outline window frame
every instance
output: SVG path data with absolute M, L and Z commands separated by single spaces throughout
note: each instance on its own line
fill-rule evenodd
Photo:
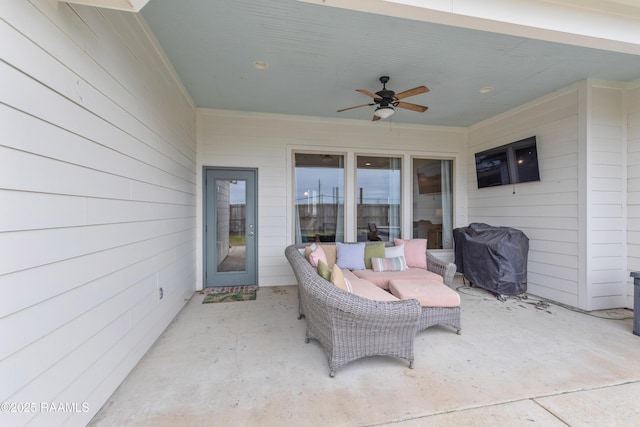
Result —
M 413 222 L 414 218 L 413 207 L 414 200 L 412 175 L 413 171 L 413 159 L 450 160 L 452 164 L 451 178 L 452 186 L 452 230 L 459 221 L 466 221 L 466 215 L 457 212 L 458 199 L 465 190 L 458 187 L 459 177 L 457 176 L 463 156 L 459 153 L 427 152 L 416 150 L 401 151 L 378 149 L 374 151 L 367 151 L 361 147 L 335 147 L 327 146 L 327 150 L 320 150 L 301 145 L 289 145 L 287 152 L 289 174 L 290 179 L 287 184 L 287 202 L 288 210 L 287 229 L 288 241 L 295 243 L 296 212 L 295 205 L 295 153 L 302 153 L 324 155 L 341 155 L 344 159 L 343 171 L 344 179 L 343 229 L 345 242 L 357 242 L 357 208 L 356 204 L 357 192 L 357 156 L 384 157 L 393 157 L 400 158 L 401 166 L 400 193 L 401 197 L 400 208 L 400 234 L 402 239 L 409 239 L 413 237 Z M 429 249 L 433 251 L 451 251 L 451 249 Z

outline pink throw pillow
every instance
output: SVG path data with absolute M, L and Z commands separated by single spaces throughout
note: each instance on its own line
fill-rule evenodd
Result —
M 326 265 L 328 265 L 326 255 L 322 247 L 318 245 L 317 245 L 315 249 L 310 253 L 309 260 L 312 266 L 317 269 L 318 267 L 318 261 L 320 260 Z
M 427 269 L 426 251 L 427 247 L 427 239 L 416 239 L 406 240 L 395 238 L 394 243 L 396 246 L 404 244 L 405 259 L 408 267 Z

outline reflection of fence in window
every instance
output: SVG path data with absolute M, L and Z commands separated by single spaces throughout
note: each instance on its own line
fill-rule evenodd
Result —
M 233 204 L 229 206 L 230 215 L 229 218 L 229 224 L 230 246 L 241 246 L 245 244 L 246 220 L 246 204 Z
M 302 204 L 298 206 L 298 211 L 300 223 L 300 229 L 303 231 L 318 233 L 333 233 L 335 234 L 337 226 L 337 217 L 340 211 L 342 213 L 342 206 L 331 203 L 326 204 L 317 204 L 312 207 Z
M 399 218 L 400 208 L 399 204 L 366 204 L 358 207 L 358 220 L 357 225 L 358 229 L 367 229 L 369 223 L 373 223 L 380 227 L 381 226 L 396 226 L 399 224 L 390 224 L 390 218 Z
M 324 236 L 335 236 L 338 224 L 338 215 L 342 215 L 343 209 L 343 199 L 340 195 L 340 187 L 331 187 L 332 194 L 326 194 L 320 191 L 321 187 L 318 183 L 319 190 L 307 190 L 303 192 L 304 197 L 296 199 L 296 206 L 299 222 L 301 232 L 307 236 L 313 236 L 317 234 Z
M 384 226 L 389 226 L 389 217 L 399 217 L 400 209 L 400 204 L 367 204 L 359 206 L 358 227 L 366 228 L 368 223 L 372 222 Z M 316 220 L 317 223 L 326 224 L 326 228 L 331 228 L 330 225 L 335 225 L 335 221 L 338 213 L 338 209 L 343 207 L 332 204 L 321 204 L 315 205 L 315 209 L 312 209 L 306 205 L 301 204 L 297 207 L 299 219 L 303 221 Z
M 374 240 L 391 241 L 395 238 L 400 236 L 400 225 L 399 220 L 400 216 L 400 204 L 395 204 L 382 203 L 378 204 L 366 204 L 358 206 L 357 231 L 357 241 Z M 372 226 L 375 227 L 375 231 L 370 230 Z
M 315 205 L 313 209 L 303 203 L 297 206 L 301 231 L 309 233 L 335 233 L 337 225 L 337 215 L 342 212 L 342 206 L 331 203 L 329 204 L 321 204 Z M 362 230 L 366 229 L 369 223 L 374 223 L 381 227 L 398 226 L 398 224 L 390 224 L 390 218 L 399 218 L 400 212 L 400 204 L 394 204 L 390 205 L 386 204 L 367 204 L 359 206 L 358 215 L 357 227 Z

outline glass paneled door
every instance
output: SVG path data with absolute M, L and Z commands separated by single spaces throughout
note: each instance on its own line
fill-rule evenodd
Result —
M 256 188 L 257 171 L 252 169 L 212 168 L 205 168 L 204 203 L 205 208 L 204 219 L 204 287 L 251 285 L 257 285 L 257 192 Z

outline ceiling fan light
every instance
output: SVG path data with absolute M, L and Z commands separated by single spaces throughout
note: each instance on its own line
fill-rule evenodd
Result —
M 378 107 L 373 114 L 381 119 L 385 119 L 389 117 L 394 114 L 394 108 L 390 106 L 380 106 L 382 107 Z

